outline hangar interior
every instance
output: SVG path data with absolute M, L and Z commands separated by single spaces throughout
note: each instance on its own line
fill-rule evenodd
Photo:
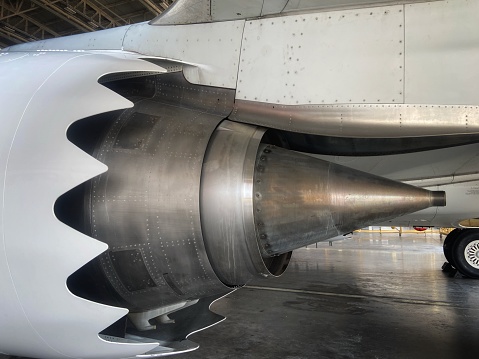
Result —
M 83 33 L 127 25 L 150 20 L 166 10 L 173 0 L 139 0 L 135 1 L 115 0 L 64 0 L 60 1 L 54 0 L 0 0 L 0 49 L 6 47 L 17 44 Z
M 294 359 L 317 358 L 425 358 L 446 359 L 478 357 L 479 343 L 476 339 L 476 331 L 479 326 L 479 282 L 464 277 L 453 271 L 442 271 L 444 238 L 435 232 L 399 234 L 360 232 L 354 234 L 351 239 L 332 243 L 324 242 L 295 251 L 287 271 L 278 279 L 256 280 L 216 301 L 212 307 L 213 311 L 225 316 L 227 320 L 191 336 L 191 340 L 200 344 L 200 349 L 190 353 L 176 355 L 177 359 L 198 358 L 285 358 Z M 0 49 L 12 45 L 111 28 L 151 20 L 168 8 L 175 0 L 0 0 Z M 15 358 L 0 354 L 0 359 Z

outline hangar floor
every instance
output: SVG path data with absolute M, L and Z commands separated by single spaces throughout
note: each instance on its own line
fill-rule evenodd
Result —
M 351 240 L 336 242 L 331 247 L 326 243 L 295 251 L 289 269 L 281 278 L 273 280 L 258 280 L 216 302 L 211 309 L 229 318 L 213 327 L 193 335 L 189 338 L 202 346 L 196 351 L 174 357 L 178 359 L 247 358 L 281 358 L 294 359 L 315 358 L 334 359 L 338 358 L 425 359 L 479 358 L 479 280 L 471 280 L 444 273 L 440 269 L 443 263 L 442 242 L 438 234 L 403 234 L 402 239 L 396 234 L 362 234 L 355 234 Z M 0 359 L 9 358 L 0 354 Z
M 440 270 L 444 260 L 442 252 L 442 242 L 438 234 L 403 234 L 402 239 L 396 234 L 354 234 L 351 240 L 334 242 L 332 248 L 326 243 L 319 243 L 317 248 L 300 249 L 294 252 L 290 267 L 281 278 L 274 280 L 258 280 L 215 303 L 211 309 L 229 318 L 216 326 L 191 336 L 191 340 L 201 345 L 197 351 L 176 357 L 177 359 L 248 358 L 285 358 L 289 359 L 318 358 L 330 359 L 343 358 L 420 359 L 479 358 L 479 281 L 445 274 Z

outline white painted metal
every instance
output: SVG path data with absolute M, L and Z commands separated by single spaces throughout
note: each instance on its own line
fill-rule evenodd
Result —
M 463 104 L 470 105 L 479 103 L 479 39 L 479 2 L 474 0 L 454 0 L 423 3 L 405 6 L 406 24 L 405 30 L 406 58 L 405 68 L 406 72 L 406 95 L 405 99 L 407 103 L 452 104 Z
M 115 28 L 104 31 L 91 32 L 72 36 L 61 37 L 52 39 L 15 45 L 15 51 L 26 51 L 49 50 L 121 50 L 125 34 L 128 30 L 129 26 L 125 26 L 123 27 Z
M 237 99 L 292 105 L 303 104 L 370 103 L 403 103 L 403 55 L 404 49 L 403 6 L 389 6 L 368 9 L 327 12 L 247 21 L 243 38 L 237 95 Z
M 124 50 L 136 52 L 147 55 L 158 56 L 174 60 L 196 64 L 196 66 L 189 66 L 184 68 L 185 77 L 191 82 L 197 84 L 230 88 L 236 88 L 237 73 L 242 34 L 244 21 L 232 21 L 230 22 L 202 24 L 179 26 L 152 26 L 143 24 L 131 26 L 124 39 Z
M 97 83 L 97 79 L 108 72 L 149 71 L 163 72 L 161 68 L 126 54 L 99 54 L 63 52 L 57 53 L 35 52 L 31 53 L 3 53 L 0 59 L 0 106 L 3 110 L 0 125 L 0 268 L 1 307 L 0 348 L 11 355 L 54 358 L 78 357 L 81 353 L 82 358 L 110 358 L 136 355 L 154 349 L 158 344 L 112 343 L 99 338 L 98 333 L 127 313 L 127 309 L 110 307 L 87 301 L 71 294 L 66 286 L 66 279 L 70 274 L 106 249 L 106 245 L 76 231 L 60 222 L 53 213 L 54 203 L 61 194 L 94 176 L 106 171 L 106 167 L 83 152 L 67 140 L 66 131 L 71 123 L 81 118 L 108 111 L 130 107 L 132 103 Z

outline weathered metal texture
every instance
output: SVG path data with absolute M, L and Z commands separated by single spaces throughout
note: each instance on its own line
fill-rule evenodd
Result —
M 258 267 L 260 273 L 266 276 L 268 272 L 264 265 L 257 245 L 254 227 L 253 206 L 253 178 L 256 154 L 265 130 L 250 126 L 225 121 L 217 130 L 212 138 L 203 166 L 201 196 L 201 203 L 202 223 L 206 242 L 206 246 L 216 272 L 223 282 L 233 285 L 243 284 L 250 280 Z
M 255 276 L 265 277 L 279 275 L 285 270 L 289 260 L 288 255 L 275 258 L 275 261 L 265 261 L 262 257 L 258 246 L 254 223 L 253 195 L 253 180 L 256 155 L 265 130 L 257 127 L 234 123 L 229 121 L 224 121 L 216 131 L 210 143 L 203 167 L 201 194 L 201 203 L 202 223 L 207 250 L 212 262 L 213 268 L 222 281 L 230 285 L 241 285 L 246 283 Z
M 479 2 L 467 0 L 439 1 L 405 6 L 405 99 L 406 103 L 422 103 L 460 105 L 479 105 L 479 78 L 477 65 L 479 61 Z
M 76 270 L 105 250 L 107 246 L 61 223 L 54 215 L 53 208 L 58 197 L 83 182 L 107 170 L 105 166 L 83 152 L 66 139 L 65 133 L 72 122 L 95 114 L 131 107 L 131 103 L 97 83 L 98 78 L 109 72 L 150 71 L 162 72 L 161 68 L 137 59 L 129 53 L 120 55 L 63 52 L 59 53 L 0 53 L 0 106 L 3 112 L 0 127 L 0 252 L 0 303 L 2 323 L 7 324 L 0 327 L 0 351 L 19 356 L 54 358 L 77 358 L 80 351 L 83 358 L 111 358 L 133 356 L 156 347 L 157 343 L 142 344 L 129 342 L 113 343 L 100 339 L 98 333 L 125 315 L 128 310 L 94 303 L 75 296 L 67 289 L 66 280 Z
M 429 207 L 445 206 L 444 192 L 433 192 L 396 182 L 304 155 L 268 145 L 261 145 L 257 157 L 254 184 L 255 199 L 254 203 L 255 223 L 261 250 L 263 256 L 271 256 L 287 252 L 300 247 L 356 230 L 372 223 L 380 222 Z
M 205 86 L 197 86 L 188 82 L 185 78 L 183 73 L 173 73 L 171 74 L 158 76 L 156 80 L 156 91 L 155 100 L 165 103 L 194 110 L 219 116 L 223 119 L 227 117 L 232 112 L 234 105 L 234 91 L 229 89 Z
M 386 6 L 374 8 L 303 14 L 246 21 L 243 37 L 237 89 L 237 99 L 287 105 L 353 103 L 403 103 L 404 59 L 404 19 L 403 6 Z
M 190 24 L 207 22 L 211 22 L 212 19 L 211 14 L 211 0 L 176 0 L 175 3 L 164 12 L 150 22 L 153 25 L 173 25 Z
M 129 305 L 130 310 L 143 311 L 191 299 L 211 296 L 228 290 L 217 278 L 209 262 L 204 245 L 200 219 L 200 182 L 203 159 L 210 137 L 223 117 L 181 107 L 168 105 L 149 100 L 145 100 L 136 104 L 134 109 L 127 111 L 114 123 L 97 151 L 97 159 L 109 167 L 108 172 L 92 180 L 90 196 L 90 206 L 87 210 L 91 223 L 92 236 L 109 245 L 109 251 L 100 257 L 102 267 L 111 284 Z
M 236 100 L 235 108 L 229 118 L 236 121 L 293 132 L 341 137 L 380 138 L 391 138 L 470 134 L 479 133 L 479 106 L 443 105 L 365 104 L 318 105 L 306 105 L 288 106 L 262 103 L 251 101 Z

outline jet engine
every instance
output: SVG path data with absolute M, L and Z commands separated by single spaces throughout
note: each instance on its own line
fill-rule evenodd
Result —
M 154 81 L 154 96 L 137 100 L 133 108 L 112 115 L 111 119 L 95 118 L 80 121 L 71 127 L 68 134 L 71 140 L 108 167 L 108 171 L 66 194 L 57 202 L 56 213 L 63 222 L 108 245 L 108 250 L 70 277 L 68 284 L 73 293 L 93 301 L 128 308 L 130 313 L 121 326 L 127 330 L 119 334 L 108 328 L 104 333 L 125 337 L 127 333 L 149 337 L 162 341 L 171 341 L 170 333 L 164 338 L 164 326 L 173 325 L 173 313 L 196 304 L 199 298 L 218 297 L 256 277 L 272 277 L 282 275 L 294 249 L 346 233 L 359 228 L 431 206 L 444 206 L 444 193 L 428 191 L 354 170 L 281 147 L 273 133 L 268 133 L 268 129 L 229 121 L 209 108 L 197 108 L 172 101 L 173 94 L 164 87 L 180 87 L 182 92 L 176 98 L 187 98 L 188 83 L 182 82 L 182 75 L 159 75 Z M 222 100 L 210 93 L 204 101 L 213 104 Z M 130 86 L 117 82 L 105 85 L 117 89 Z M 77 208 L 77 213 L 69 213 L 67 208 Z M 174 340 L 180 341 L 185 338 L 177 335 Z
M 70 357 L 76 347 L 83 357 L 106 358 L 130 356 L 153 357 L 192 350 L 198 346 L 185 339 L 189 334 L 215 324 L 224 318 L 208 311 L 212 302 L 255 277 L 276 277 L 285 271 L 294 249 L 431 206 L 445 205 L 444 193 L 424 190 L 321 160 L 311 155 L 292 151 L 277 131 L 228 120 L 234 104 L 233 90 L 193 85 L 185 81 L 181 72 L 158 75 L 157 66 L 138 59 L 131 60 L 131 72 L 111 70 L 111 60 L 98 55 L 93 64 L 102 85 L 97 83 L 82 95 L 92 108 L 86 111 L 66 94 L 64 103 L 35 119 L 35 103 L 41 108 L 43 101 L 62 91 L 57 82 L 72 61 L 83 61 L 87 72 L 88 56 L 65 54 L 66 61 L 49 75 L 41 86 L 32 90 L 32 99 L 16 129 L 2 134 L 19 133 L 9 152 L 5 182 L 4 243 L 4 263 L 11 276 L 0 276 L 0 283 L 6 287 L 3 305 L 12 309 L 1 314 L 20 331 L 31 331 L 32 338 L 25 347 L 7 332 L 0 331 L 0 347 L 10 354 L 53 358 Z M 21 228 L 17 213 L 22 213 L 30 226 Z M 33 199 L 32 211 L 20 209 L 17 203 L 27 204 Z M 49 140 L 37 134 L 54 129 Z M 79 73 L 76 82 L 88 81 Z M 25 254 L 31 261 L 16 261 Z M 46 213 L 53 206 L 55 218 Z M 24 143 L 36 144 L 26 150 Z M 33 275 L 35 280 L 21 286 Z M 151 72 L 134 70 L 147 67 Z M 133 106 L 126 109 L 127 98 Z M 38 97 L 44 90 L 46 99 Z M 71 150 L 71 142 L 79 148 Z

